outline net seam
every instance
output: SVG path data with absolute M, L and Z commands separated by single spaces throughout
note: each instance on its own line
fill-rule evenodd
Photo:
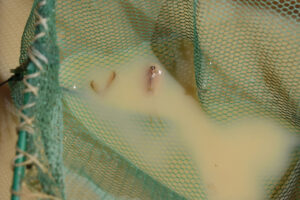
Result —
M 46 56 L 45 56 L 38 50 L 32 46 L 28 50 L 28 56 L 33 63 L 37 67 L 39 71 L 32 74 L 24 75 L 23 82 L 25 86 L 23 93 L 33 93 L 37 98 L 38 94 L 39 87 L 33 85 L 28 82 L 28 80 L 33 79 L 39 77 L 43 69 L 42 62 L 41 64 L 40 60 L 47 64 L 48 64 L 48 60 Z M 30 134 L 34 134 L 34 130 L 33 123 L 35 118 L 27 116 L 22 112 L 26 109 L 34 107 L 36 103 L 32 102 L 24 105 L 19 109 L 18 116 L 20 117 L 21 121 L 17 127 L 17 131 L 24 130 Z M 46 174 L 47 170 L 38 159 L 37 157 L 26 152 L 16 147 L 16 150 L 19 154 L 14 157 L 13 161 L 23 157 L 29 158 L 25 161 L 20 163 L 14 163 L 14 167 L 21 166 L 27 166 L 33 164 L 37 166 Z M 38 20 L 35 25 L 36 26 L 40 25 L 46 30 L 35 35 L 33 39 L 33 44 L 37 40 L 45 36 L 48 29 L 47 19 L 42 16 L 36 11 L 35 13 Z M 11 193 L 16 196 L 29 196 L 35 198 L 43 199 L 60 200 L 60 198 L 50 195 L 44 193 L 40 193 L 34 192 L 26 194 L 24 193 L 11 190 Z M 47 0 L 43 0 L 38 3 L 38 8 L 47 5 Z
M 47 170 L 41 163 L 38 159 L 37 156 L 32 155 L 26 152 L 21 150 L 21 149 L 18 148 L 16 149 L 19 154 L 18 154 L 14 160 L 18 159 L 25 156 L 25 157 L 29 158 L 25 161 L 20 163 L 14 163 L 14 166 L 25 166 L 33 164 L 36 164 L 45 174 L 47 171 Z

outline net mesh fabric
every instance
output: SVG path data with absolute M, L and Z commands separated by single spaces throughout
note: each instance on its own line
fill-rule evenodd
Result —
M 110 119 L 97 120 L 92 110 L 82 97 L 69 90 L 75 83 L 78 88 L 89 79 L 88 75 L 93 66 L 100 66 L 110 69 L 127 62 L 137 55 L 149 55 L 149 50 L 142 45 L 145 41 L 150 42 L 152 50 L 160 61 L 186 90 L 188 94 L 198 99 L 208 116 L 219 123 L 229 123 L 244 116 L 265 116 L 271 118 L 294 134 L 299 134 L 299 111 L 300 88 L 299 81 L 300 73 L 299 38 L 296 33 L 299 29 L 299 1 L 269 1 L 265 0 L 249 1 L 235 0 L 153 1 L 124 1 L 88 0 L 83 3 L 75 0 L 57 0 L 55 10 L 56 14 L 55 23 L 49 23 L 50 37 L 57 37 L 57 44 L 60 51 L 43 40 L 38 47 L 51 61 L 44 74 L 34 82 L 40 89 L 36 108 L 30 112 L 37 117 L 35 123 L 37 135 L 28 137 L 30 144 L 28 151 L 32 154 L 38 153 L 39 159 L 51 170 L 50 174 L 44 174 L 35 168 L 27 170 L 25 178 L 27 185 L 33 190 L 38 190 L 67 199 L 207 199 L 200 177 L 191 157 L 183 146 L 169 144 L 180 144 L 180 139 L 172 135 L 173 124 L 166 119 L 149 118 L 141 113 L 126 113 L 115 110 L 118 115 L 131 119 L 144 137 L 134 139 L 138 145 L 146 145 L 146 141 L 152 145 L 168 146 L 164 151 L 164 159 L 168 161 L 164 166 L 151 161 L 159 156 L 155 151 L 150 159 L 146 161 L 136 147 L 118 135 L 122 130 L 116 122 Z M 266 180 L 265 188 L 269 199 L 299 199 L 300 150 L 296 149 L 290 156 L 289 167 L 284 176 L 274 180 Z M 35 11 L 38 0 L 34 5 L 23 36 L 20 62 L 25 63 L 27 59 L 27 51 L 35 34 Z M 21 104 L 20 98 L 16 98 L 24 86 L 21 84 L 12 86 L 17 104 Z M 60 64 L 60 88 L 57 84 L 58 71 L 58 54 Z M 68 89 L 63 91 L 62 106 L 60 102 L 61 87 Z M 46 5 L 44 13 L 51 12 L 51 6 Z M 162 141 L 162 135 L 167 139 Z

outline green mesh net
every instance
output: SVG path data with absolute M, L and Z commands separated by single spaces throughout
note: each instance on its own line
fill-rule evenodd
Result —
M 130 70 L 130 65 L 125 64 L 139 57 L 148 57 L 154 55 L 171 76 L 184 88 L 186 94 L 199 103 L 199 109 L 203 109 L 208 118 L 218 124 L 227 125 L 243 117 L 265 117 L 274 120 L 278 126 L 299 138 L 300 115 L 299 22 L 300 1 L 266 0 L 245 1 L 241 0 L 113 0 L 88 0 L 84 1 L 70 0 L 35 0 L 22 40 L 20 63 L 25 66 L 24 82 L 11 82 L 12 94 L 16 105 L 23 113 L 19 130 L 18 155 L 26 155 L 16 158 L 16 164 L 31 159 L 25 152 L 36 157 L 38 161 L 31 162 L 23 176 L 24 165 L 15 167 L 14 198 L 18 200 L 20 188 L 18 178 L 22 178 L 27 188 L 41 199 L 113 199 L 209 199 L 207 186 L 202 180 L 201 170 L 197 166 L 189 149 L 176 133 L 176 123 L 162 116 L 151 116 L 135 111 L 128 112 L 117 107 L 104 106 L 97 108 L 90 103 L 84 91 L 89 85 L 91 74 L 95 68 L 109 71 Z M 266 199 L 300 199 L 300 148 L 297 146 L 289 152 L 286 168 L 282 176 L 263 180 Z M 155 161 L 159 158 L 165 161 L 164 165 Z M 126 125 L 120 123 L 119 119 L 126 119 Z M 162 151 L 155 151 L 156 147 L 161 147 Z M 147 150 L 152 156 L 145 156 Z M 147 149 L 141 152 L 141 146 Z M 139 132 L 139 136 L 131 134 Z M 227 184 L 231 184 L 229 176 Z

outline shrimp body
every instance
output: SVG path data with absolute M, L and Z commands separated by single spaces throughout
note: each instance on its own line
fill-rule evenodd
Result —
M 158 80 L 158 78 L 162 73 L 163 72 L 155 67 L 157 66 L 150 66 L 150 67 L 147 72 L 147 92 L 152 92 L 150 93 L 154 92 L 154 90 L 155 86 L 154 86 Z
M 104 88 L 101 89 L 98 85 L 93 79 L 90 83 L 91 88 L 98 94 L 101 94 L 105 92 L 111 85 L 115 79 L 116 77 L 116 72 L 114 71 L 112 71 L 110 76 Z

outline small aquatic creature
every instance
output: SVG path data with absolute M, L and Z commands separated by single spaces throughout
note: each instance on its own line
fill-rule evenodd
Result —
M 156 84 L 158 78 L 162 73 L 162 71 L 158 69 L 157 68 L 156 66 L 152 65 L 147 72 L 147 91 L 149 92 L 153 92 L 155 87 L 154 85 Z
M 115 79 L 116 77 L 116 72 L 114 71 L 112 71 L 110 76 L 104 88 L 100 88 L 98 84 L 93 80 L 90 82 L 91 89 L 92 88 L 97 94 L 101 94 L 105 92 L 111 85 Z

